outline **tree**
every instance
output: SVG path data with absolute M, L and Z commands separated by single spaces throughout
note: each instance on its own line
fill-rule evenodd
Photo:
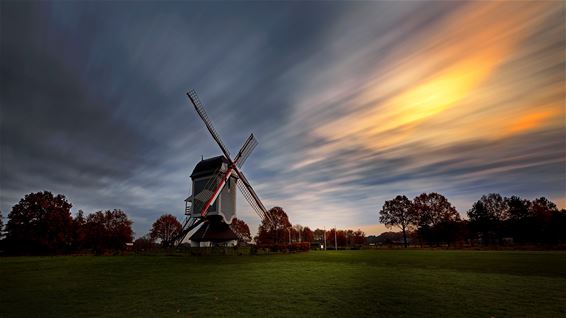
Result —
M 336 239 L 338 246 L 346 246 L 347 244 L 347 242 L 346 231 L 342 230 L 338 230 L 336 233 Z
M 540 243 L 550 243 L 557 242 L 555 233 L 553 233 L 553 225 L 552 227 L 553 216 L 558 212 L 558 208 L 555 204 L 544 197 L 535 199 L 531 202 L 530 209 L 530 213 L 532 220 L 533 232 L 534 241 Z
M 522 220 L 527 219 L 530 215 L 531 209 L 531 202 L 525 199 L 523 199 L 517 196 L 512 196 L 505 199 L 508 210 L 507 211 L 508 216 L 509 220 Z
M 73 240 L 72 238 L 73 249 L 78 250 L 82 249 L 85 243 L 86 231 L 85 224 L 86 226 L 86 220 L 84 216 L 84 212 L 80 209 L 77 214 L 73 219 Z
M 563 230 L 566 229 L 566 209 L 561 209 L 560 211 L 556 211 L 552 213 L 552 217 L 550 223 L 551 242 L 556 244 L 557 243 L 562 243 L 562 244 L 566 243 L 566 231 Z
M 324 239 L 325 231 L 326 230 L 317 228 L 314 232 L 313 230 L 313 237 L 314 241 L 322 243 L 324 242 Z
M 530 222 L 532 221 L 531 206 L 530 201 L 521 198 L 517 196 L 513 196 L 504 199 L 508 208 L 507 212 L 508 216 L 508 225 L 509 231 L 515 241 L 519 243 L 525 243 L 531 239 L 531 226 Z
M 507 204 L 504 199 L 500 194 L 494 193 L 490 193 L 490 194 L 482 196 L 480 200 L 484 204 L 486 208 L 490 218 L 499 222 L 505 221 L 508 217 L 508 208 Z
M 558 211 L 557 205 L 544 197 L 540 197 L 532 201 L 530 207 L 533 215 L 542 214 L 550 214 Z
M 4 229 L 4 225 L 3 218 L 1 210 L 0 211 L 0 240 L 3 240 L 5 236 Z
M 379 222 L 383 224 L 388 228 L 395 226 L 401 229 L 403 233 L 404 246 L 408 247 L 407 236 L 407 231 L 417 223 L 417 215 L 416 215 L 411 202 L 405 195 L 399 195 L 392 200 L 385 201 L 385 202 L 382 208 L 379 212 Z
M 285 211 L 280 207 L 274 207 L 268 211 L 269 218 L 265 218 L 260 225 L 258 231 L 258 244 L 264 245 L 273 244 L 286 244 L 288 241 L 288 229 L 291 228 L 291 224 Z M 268 220 L 271 219 L 271 222 Z
M 326 230 L 325 233 L 326 246 L 325 246 L 328 250 L 328 246 L 334 246 L 336 249 L 335 238 L 335 229 L 329 229 L 331 230 Z
M 308 227 L 304 227 L 302 233 L 302 241 L 312 243 L 314 240 L 314 234 L 312 230 Z
M 347 245 L 347 241 L 346 232 L 342 230 L 331 229 L 331 230 L 326 231 L 326 235 L 327 245 L 332 245 L 337 250 L 339 246 L 343 246 L 342 247 Z
M 354 245 L 354 231 L 350 229 L 348 229 L 344 231 L 346 238 L 346 246 L 350 247 Z
M 501 239 L 502 224 L 508 218 L 508 209 L 504 198 L 502 198 L 500 194 L 492 193 L 487 195 L 483 195 L 478 201 L 474 203 L 471 209 L 467 213 L 470 222 L 470 226 L 473 231 L 480 233 L 482 233 L 482 239 L 484 244 L 488 244 L 497 239 Z
M 249 227 L 244 221 L 236 218 L 234 218 L 230 226 L 233 231 L 237 234 L 238 238 L 238 243 L 241 244 L 248 244 L 251 240 L 251 235 Z
M 153 223 L 152 228 L 150 232 L 150 239 L 153 241 L 160 240 L 162 246 L 167 246 L 171 244 L 176 235 L 181 231 L 182 227 L 181 223 L 177 219 L 176 217 L 170 214 L 165 214 L 160 217 Z
M 403 233 L 401 232 L 384 232 L 377 236 L 373 235 L 372 236 L 368 236 L 368 241 L 370 244 L 385 245 L 391 245 L 403 241 Z
M 354 245 L 362 245 L 366 244 L 367 240 L 367 239 L 364 232 L 359 229 L 358 230 L 353 232 L 353 241 Z
M 20 200 L 18 204 L 14 205 L 10 213 L 6 228 L 7 247 L 16 253 L 44 253 L 63 252 L 67 250 L 70 246 L 72 238 L 72 220 L 70 210 L 72 206 L 62 194 L 55 196 L 47 191 L 42 192 L 30 193 Z
M 448 234 L 452 232 L 450 228 L 455 222 L 460 220 L 459 215 L 454 206 L 443 195 L 436 193 L 424 193 L 413 199 L 413 207 L 416 214 L 419 236 L 423 239 L 429 242 L 434 242 L 438 244 L 441 241 L 445 241 L 449 244 L 452 239 Z
M 467 213 L 468 217 L 470 221 L 470 225 L 474 232 L 482 233 L 483 244 L 487 244 L 488 243 L 486 239 L 488 235 L 489 230 L 492 226 L 493 219 L 491 218 L 485 205 L 480 199 L 473 204 L 471 209 Z
M 85 240 L 87 247 L 91 248 L 98 254 L 110 250 L 123 250 L 127 246 L 124 244 L 131 242 L 133 238 L 133 232 L 131 227 L 132 223 L 128 218 L 125 212 L 115 209 L 116 210 L 99 211 L 88 215 L 85 226 L 86 231 Z
M 292 240 L 296 242 L 301 242 L 303 241 L 302 234 L 304 227 L 301 225 L 297 224 L 292 227 Z
M 153 249 L 155 244 L 148 234 L 145 235 L 135 240 L 133 245 L 133 249 L 138 252 L 148 251 L 149 250 Z

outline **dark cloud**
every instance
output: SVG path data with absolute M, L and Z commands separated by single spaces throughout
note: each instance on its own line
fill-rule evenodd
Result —
M 77 206 L 104 207 L 114 204 L 132 209 L 134 214 L 154 215 L 180 205 L 187 190 L 187 173 L 202 152 L 206 155 L 218 153 L 187 103 L 184 93 L 190 86 L 197 89 L 230 146 L 236 151 L 251 129 L 266 130 L 281 124 L 287 114 L 293 87 L 282 75 L 301 58 L 316 52 L 318 37 L 339 13 L 339 6 L 325 6 L 325 18 L 317 18 L 318 6 L 279 5 L 280 11 L 259 3 L 246 8 L 232 4 L 190 4 L 160 5 L 153 3 L 140 3 L 134 7 L 118 3 L 92 4 L 2 3 L 2 127 L 2 209 L 6 210 L 25 192 L 49 189 L 65 191 Z M 162 205 L 164 199 L 156 196 L 154 205 L 137 204 L 140 189 L 156 195 L 168 191 L 175 185 L 179 203 Z M 176 175 L 169 186 L 163 175 Z M 292 17 L 295 23 L 284 23 Z
M 234 154 L 250 132 L 255 132 L 260 144 L 244 168 L 268 205 L 284 205 L 294 221 L 315 226 L 331 225 L 348 213 L 347 227 L 375 223 L 375 209 L 387 198 L 401 192 L 410 195 L 423 191 L 442 191 L 464 207 L 484 192 L 516 193 L 527 196 L 544 195 L 564 199 L 564 124 L 487 140 L 484 135 L 439 143 L 436 136 L 423 139 L 413 136 L 395 146 L 373 147 L 367 142 L 407 134 L 414 126 L 401 124 L 365 137 L 341 121 L 373 108 L 391 113 L 387 104 L 419 82 L 436 74 L 426 69 L 441 69 L 454 61 L 431 53 L 457 60 L 441 48 L 461 44 L 443 33 L 466 32 L 467 28 L 454 23 L 463 12 L 476 10 L 474 5 L 463 3 L 267 3 L 141 2 L 31 3 L 1 2 L 0 41 L 0 145 L 0 208 L 5 212 L 27 192 L 45 190 L 66 194 L 77 209 L 124 208 L 134 220 L 136 233 L 142 236 L 159 213 L 170 212 L 182 217 L 183 201 L 189 191 L 188 174 L 198 159 L 220 153 L 183 95 L 189 87 L 196 89 L 215 125 Z M 564 12 L 539 14 L 543 27 L 532 28 L 510 67 L 502 67 L 487 87 L 520 86 L 513 94 L 501 94 L 482 108 L 471 108 L 469 122 L 488 117 L 485 109 L 506 109 L 511 101 L 531 99 L 532 91 L 541 92 L 536 101 L 557 102 L 564 90 L 545 91 L 554 83 L 564 81 L 562 73 L 556 71 L 556 54 L 565 44 L 558 39 L 564 29 L 557 24 Z M 434 131 L 446 125 L 448 135 L 457 121 L 448 116 L 415 125 L 422 131 Z M 374 87 L 382 88 L 378 94 L 368 93 Z M 340 133 L 349 129 L 354 133 L 340 137 Z M 513 4 L 513 11 L 527 7 Z M 352 201 L 358 209 L 351 212 Z

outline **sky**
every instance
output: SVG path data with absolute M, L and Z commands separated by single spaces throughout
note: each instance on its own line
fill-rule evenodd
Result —
M 565 3 L 560 1 L 514 2 L 261 2 L 25 2 L 0 2 L 0 208 L 4 216 L 27 193 L 46 190 L 65 195 L 73 205 L 72 213 L 121 208 L 133 219 L 136 236 L 145 235 L 158 217 L 167 212 L 184 219 L 184 199 L 190 194 L 189 175 L 199 159 L 221 154 L 185 95 L 188 89 L 196 90 L 214 124 L 233 154 L 252 131 L 260 142 L 242 169 L 267 207 L 282 206 L 293 223 L 316 228 L 359 228 L 372 235 L 385 230 L 378 222 L 378 211 L 386 201 L 401 193 L 411 198 L 423 192 L 438 192 L 446 196 L 463 215 L 481 195 L 493 192 L 533 199 L 544 195 L 562 208 L 566 208 L 565 43 Z M 240 195 L 237 214 L 256 231 L 259 220 Z

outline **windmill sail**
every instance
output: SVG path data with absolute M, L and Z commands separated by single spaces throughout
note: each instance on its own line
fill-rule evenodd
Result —
M 253 134 L 251 134 L 245 142 L 241 149 L 236 156 L 234 161 L 236 164 L 238 168 L 241 168 L 253 150 L 257 145 L 258 143 Z
M 230 154 L 222 140 L 212 124 L 212 123 L 205 111 L 199 99 L 194 90 L 190 90 L 187 94 L 193 105 L 198 114 L 201 118 L 214 139 L 216 141 L 224 155 L 228 159 L 230 159 Z
M 248 188 L 244 186 L 243 182 L 238 182 L 238 187 L 240 190 L 242 194 L 254 211 L 260 218 L 262 220 L 268 218 L 267 214 L 257 203 L 253 198 L 252 194 L 249 192 Z

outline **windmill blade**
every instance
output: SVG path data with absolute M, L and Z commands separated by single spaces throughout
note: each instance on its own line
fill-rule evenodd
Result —
M 255 202 L 261 209 L 265 214 L 267 212 L 267 210 L 257 195 L 247 179 L 242 172 L 238 169 L 234 169 L 240 178 L 241 181 L 244 186 L 251 195 Z
M 238 169 L 235 166 L 234 169 L 240 178 L 240 182 L 238 182 L 238 185 L 243 194 L 246 198 L 250 204 L 262 219 L 267 218 L 271 224 L 273 222 L 271 219 L 267 210 L 243 173 Z
M 189 90 L 186 95 L 188 96 L 198 114 L 205 124 L 208 130 L 221 149 L 225 157 L 229 159 L 230 158 L 230 154 L 226 146 L 221 139 L 218 133 L 213 126 L 211 121 L 206 113 L 202 104 L 198 98 L 194 90 Z
M 266 213 L 264 213 L 260 206 L 256 203 L 248 189 L 244 186 L 242 182 L 238 181 L 237 184 L 241 192 L 244 197 L 248 202 L 254 211 L 260 218 L 262 221 L 266 219 L 268 219 L 269 220 Z
M 258 143 L 253 134 L 251 134 L 245 142 L 244 144 L 236 156 L 234 161 L 239 169 L 240 169 Z

